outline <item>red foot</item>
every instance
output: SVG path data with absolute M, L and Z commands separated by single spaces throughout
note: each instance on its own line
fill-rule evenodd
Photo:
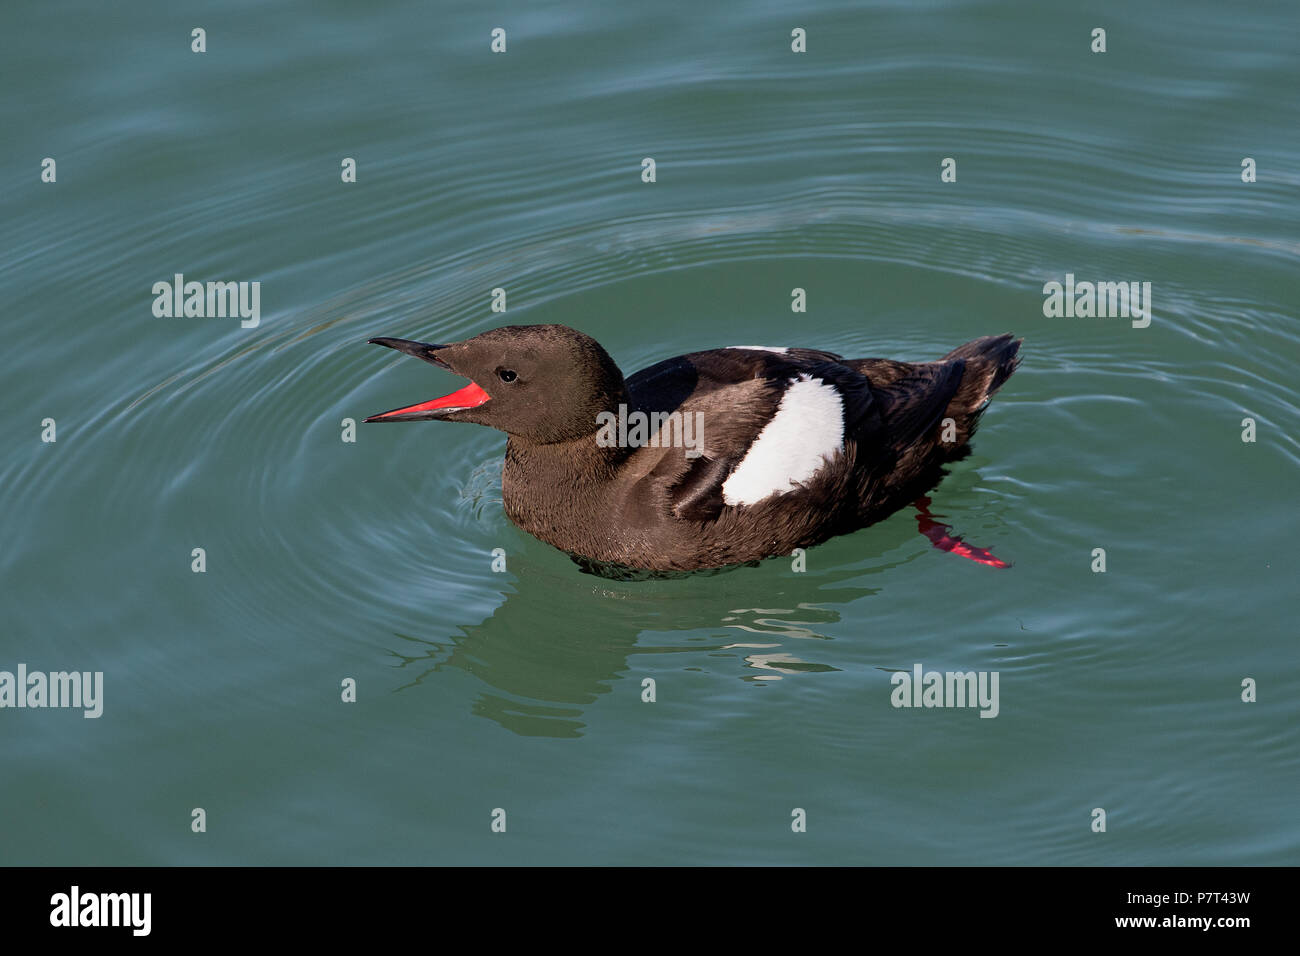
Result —
M 934 547 L 991 567 L 1000 568 L 1007 568 L 1011 565 L 999 559 L 986 550 L 966 544 L 959 538 L 949 534 L 950 526 L 938 522 L 929 511 L 931 501 L 928 496 L 922 496 L 914 504 L 918 511 L 917 518 L 920 532 L 930 540 Z

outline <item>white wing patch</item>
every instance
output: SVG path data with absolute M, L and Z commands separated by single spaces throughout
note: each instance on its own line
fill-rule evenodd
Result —
M 789 349 L 785 347 L 744 346 L 731 346 L 727 348 L 742 350 L 763 351 L 774 353 L 783 354 L 787 353 Z
M 763 429 L 742 460 L 722 486 L 723 501 L 731 506 L 753 504 L 773 495 L 786 493 L 812 478 L 830 458 L 843 448 L 844 428 L 843 399 L 836 388 L 805 373 L 793 380 L 783 396 L 775 415 Z

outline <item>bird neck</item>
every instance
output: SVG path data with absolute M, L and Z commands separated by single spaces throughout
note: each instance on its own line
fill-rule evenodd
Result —
M 527 531 L 553 543 L 553 533 L 567 525 L 595 520 L 611 491 L 612 481 L 628 452 L 626 448 L 600 446 L 594 434 L 578 439 L 546 444 L 530 442 L 513 436 L 508 439 L 502 482 L 504 507 L 510 518 Z

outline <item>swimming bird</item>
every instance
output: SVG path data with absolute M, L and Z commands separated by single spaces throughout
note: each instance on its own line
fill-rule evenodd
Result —
M 499 327 L 460 342 L 439 345 L 384 336 L 368 340 L 468 377 L 471 383 L 447 396 L 371 416 L 366 423 L 433 420 L 484 424 L 508 435 L 502 481 L 504 510 L 516 525 L 598 573 L 687 572 L 743 564 L 805 548 L 881 520 L 930 490 L 945 473 L 944 466 L 969 454 L 969 441 L 989 400 L 1016 368 L 1021 341 L 1008 334 L 983 337 L 962 345 L 936 361 L 915 363 L 876 358 L 848 359 L 820 349 L 750 346 L 721 348 L 672 357 L 626 377 L 608 353 L 590 336 L 560 324 Z M 923 521 L 922 530 L 946 550 L 988 556 L 987 552 L 968 547 Z

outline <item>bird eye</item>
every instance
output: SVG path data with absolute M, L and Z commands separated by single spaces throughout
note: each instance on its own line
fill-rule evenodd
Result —
M 517 379 L 517 375 L 515 371 L 508 369 L 498 369 L 498 377 L 504 382 L 508 383 L 513 382 Z

